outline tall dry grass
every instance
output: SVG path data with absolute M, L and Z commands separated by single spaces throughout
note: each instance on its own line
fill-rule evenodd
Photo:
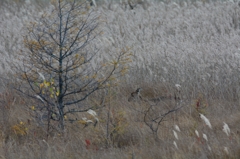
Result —
M 234 158 L 240 158 L 240 141 L 239 80 L 240 41 L 239 36 L 240 8 L 238 3 L 217 1 L 207 3 L 199 1 L 194 2 L 164 3 L 148 1 L 146 6 L 139 4 L 132 10 L 123 3 L 110 3 L 99 5 L 94 10 L 101 15 L 101 26 L 104 33 L 99 39 L 98 47 L 101 48 L 99 54 L 99 60 L 108 59 L 110 55 L 123 46 L 129 46 L 134 56 L 129 72 L 126 76 L 120 79 L 121 83 L 117 88 L 111 89 L 106 98 L 106 103 L 104 108 L 96 110 L 99 121 L 97 126 L 90 125 L 86 127 L 79 122 L 67 123 L 67 128 L 64 134 L 59 133 L 55 127 L 51 128 L 50 133 L 46 132 L 46 128 L 38 119 L 33 117 L 34 111 L 32 107 L 35 103 L 11 90 L 7 80 L 11 75 L 11 63 L 17 62 L 17 52 L 24 49 L 21 42 L 24 27 L 27 21 L 32 21 L 44 11 L 38 4 L 20 3 L 4 3 L 0 10 L 0 24 L 1 82 L 0 105 L 1 112 L 0 121 L 0 158 L 7 158 L 149 158 Z M 158 141 L 155 139 L 150 128 L 143 121 L 145 110 L 155 103 L 148 118 L 163 114 L 177 105 L 184 106 L 178 111 L 170 114 L 162 121 L 157 132 Z M 154 103 L 139 101 L 135 102 L 126 101 L 132 91 L 139 87 L 143 88 L 141 95 L 146 99 L 151 99 L 163 96 L 173 96 L 176 84 L 181 85 L 181 102 L 168 99 Z M 83 104 L 94 105 L 101 95 L 96 94 Z M 79 119 L 87 117 L 87 113 L 80 113 L 73 117 Z M 180 132 L 176 129 L 176 125 L 180 128 Z M 44 4 L 46 9 L 51 6 Z M 212 129 L 208 128 L 210 122 Z

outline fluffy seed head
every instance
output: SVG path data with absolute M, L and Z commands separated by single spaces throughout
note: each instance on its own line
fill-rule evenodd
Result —
M 222 123 L 224 123 L 223 128 L 224 129 L 222 129 L 224 133 L 226 133 L 227 136 L 231 135 L 230 134 L 230 129 L 228 125 L 224 122 Z
M 211 151 L 211 148 L 208 144 L 208 150 Z
M 45 78 L 43 74 L 38 72 L 39 76 L 41 77 L 44 82 L 45 80 Z
M 178 136 L 176 132 L 176 131 L 173 130 L 173 133 L 176 139 L 178 140 Z
M 45 101 L 38 95 L 34 95 L 43 102 Z
M 97 116 L 97 113 L 94 111 L 90 109 L 86 112 L 88 113 L 94 117 Z
M 197 130 L 195 130 L 195 133 L 199 139 L 199 134 Z
M 177 150 L 178 148 L 177 143 L 174 141 L 173 143 L 176 148 Z
M 208 140 L 207 135 L 203 133 L 203 137 L 207 142 Z
M 174 129 L 178 131 L 179 132 L 181 132 L 179 127 L 177 126 L 179 125 L 174 125 Z
M 175 84 L 176 89 L 179 90 L 180 90 L 181 86 L 180 84 Z
M 226 147 L 224 147 L 224 152 L 227 154 L 229 154 L 228 148 Z
M 211 130 L 212 128 L 211 124 L 209 120 L 209 119 L 204 116 L 203 114 L 199 113 L 200 117 Z

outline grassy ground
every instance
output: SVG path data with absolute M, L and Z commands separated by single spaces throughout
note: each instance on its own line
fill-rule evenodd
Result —
M 36 102 L 13 91 L 8 83 L 10 78 L 14 83 L 10 65 L 17 61 L 16 54 L 22 48 L 22 30 L 26 21 L 32 21 L 41 11 L 41 7 L 36 7 L 29 5 L 8 5 L 0 10 L 0 38 L 1 68 L 0 119 L 0 158 L 79 158 L 134 158 L 138 159 L 155 158 L 173 158 L 177 159 L 208 158 L 221 159 L 230 158 L 240 158 L 240 131 L 239 70 L 239 51 L 240 45 L 239 32 L 240 10 L 237 3 L 214 2 L 210 3 L 197 1 L 192 3 L 156 3 L 150 2 L 145 5 L 139 4 L 132 10 L 123 3 L 112 3 L 95 8 L 96 12 L 102 15 L 103 20 L 101 25 L 103 32 L 98 44 L 102 58 L 107 58 L 104 53 L 111 54 L 123 46 L 129 46 L 133 55 L 133 61 L 129 68 L 129 73 L 124 77 L 120 79 L 121 82 L 118 87 L 108 90 L 104 107 L 96 110 L 99 121 L 95 128 L 92 123 L 88 126 L 84 126 L 80 120 L 84 117 L 91 118 L 87 112 L 66 116 L 66 130 L 63 134 L 58 131 L 57 124 L 52 121 L 49 129 L 40 117 L 34 117 L 36 111 L 33 106 Z M 141 93 L 143 100 L 128 102 L 131 93 L 139 87 L 143 89 Z M 82 104 L 89 105 L 98 105 L 102 98 L 102 94 L 97 93 Z M 173 99 L 176 90 L 176 83 L 181 85 L 180 100 Z M 224 122 L 229 126 L 230 133 L 226 134 L 223 130 Z M 79 119 L 71 124 L 68 119 Z M 204 115 L 208 119 L 201 118 L 200 114 Z M 176 111 L 168 112 L 177 108 L 181 108 Z M 180 128 L 180 132 L 176 128 L 176 124 Z M 210 129 L 207 119 L 211 123 Z M 157 100 L 160 96 L 163 100 Z
M 229 101 L 218 99 L 212 99 L 199 95 L 199 97 L 191 100 L 185 99 L 178 101 L 168 99 L 155 103 L 153 110 L 149 116 L 149 119 L 165 113 L 177 105 L 183 106 L 181 109 L 166 116 L 159 126 L 156 139 L 153 135 L 151 130 L 144 121 L 144 117 L 143 113 L 152 103 L 140 101 L 132 102 L 127 101 L 128 94 L 127 91 L 113 90 L 115 95 L 106 103 L 106 107 L 96 111 L 100 120 L 97 126 L 90 125 L 86 127 L 78 122 L 70 123 L 66 123 L 67 127 L 66 131 L 63 135 L 56 130 L 51 129 L 49 135 L 47 135 L 46 126 L 39 125 L 37 120 L 31 117 L 32 112 L 31 107 L 27 108 L 29 101 L 24 101 L 22 97 L 17 96 L 14 92 L 8 92 L 1 95 L 1 133 L 1 145 L 0 150 L 2 158 L 239 158 L 240 152 L 239 142 L 240 132 L 240 128 L 238 123 L 240 119 L 239 105 L 238 101 Z M 199 113 L 204 114 L 209 120 L 212 126 L 212 129 L 208 127 L 204 121 L 199 117 Z M 227 123 L 231 131 L 229 136 L 223 132 L 223 122 Z M 110 123 L 107 130 L 108 114 L 110 112 Z M 87 113 L 81 113 L 78 117 L 87 117 Z M 178 125 L 180 132 L 174 128 Z M 203 138 L 203 134 L 207 136 L 208 140 Z M 177 133 L 178 140 L 173 132 Z M 195 133 L 197 129 L 199 136 Z M 148 94 L 143 91 L 142 94 Z

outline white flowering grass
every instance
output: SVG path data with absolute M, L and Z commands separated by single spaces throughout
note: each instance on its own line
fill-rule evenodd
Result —
M 224 151 L 228 156 L 229 154 L 229 152 L 228 147 L 224 147 Z
M 86 112 L 95 117 L 97 116 L 97 113 L 91 109 L 90 109 Z
M 219 1 L 215 3 L 207 3 L 203 4 L 196 2 L 194 5 L 187 2 L 182 5 L 169 3 L 170 4 L 149 2 L 149 6 L 144 8 L 139 5 L 132 10 L 125 9 L 125 5 L 118 3 L 102 6 L 98 5 L 95 9 L 103 19 L 100 26 L 103 32 L 96 45 L 99 50 L 100 57 L 94 63 L 102 62 L 103 59 L 107 59 L 118 50 L 124 47 L 130 47 L 134 58 L 129 70 L 129 74 L 121 80 L 133 87 L 143 81 L 146 87 L 152 85 L 157 86 L 160 84 L 171 86 L 171 89 L 180 88 L 184 95 L 189 101 L 198 96 L 199 92 L 203 94 L 206 100 L 217 99 L 216 103 L 222 103 L 220 107 L 203 110 L 212 115 L 212 119 L 222 117 L 228 109 L 223 101 L 233 102 L 233 98 L 239 90 L 235 87 L 239 85 L 240 74 L 239 73 L 240 48 L 239 23 L 239 7 L 237 3 L 223 3 Z M 74 158 L 86 158 L 90 155 L 94 158 L 129 158 L 129 147 L 126 152 L 122 149 L 114 148 L 110 153 L 102 153 L 106 156 L 94 156 L 95 154 L 102 155 L 99 153 L 85 152 L 81 145 L 82 141 L 93 135 L 99 141 L 106 137 L 106 117 L 102 113 L 97 115 L 104 119 L 97 130 L 91 128 L 73 132 L 68 128 L 69 137 L 76 135 L 73 139 L 63 141 L 64 148 L 60 146 L 61 140 L 56 139 L 50 144 L 51 138 L 48 140 L 52 153 L 57 156 L 44 156 L 45 154 L 37 151 L 46 149 L 41 145 L 32 145 L 29 143 L 24 144 L 20 148 L 11 139 L 7 145 L 11 145 L 11 147 L 5 147 L 9 150 L 4 158 L 28 158 L 21 152 L 29 151 L 29 155 L 34 154 L 30 158 L 69 158 L 69 153 Z M 22 29 L 26 26 L 24 21 L 33 20 L 35 15 L 39 14 L 34 6 L 25 6 L 18 8 L 12 5 L 2 7 L 0 11 L 0 33 L 1 73 L 5 73 L 10 68 L 8 64 L 18 61 L 16 54 L 21 50 L 25 51 L 22 42 Z M 125 133 L 136 128 L 141 133 L 133 134 L 142 139 L 139 145 L 140 157 L 136 152 L 136 158 L 154 158 L 163 154 L 167 154 L 162 158 L 172 158 L 172 152 L 166 153 L 166 148 L 157 146 L 148 141 L 144 141 L 145 138 L 150 139 L 149 135 L 142 132 L 149 132 L 149 129 L 136 127 L 120 127 L 124 125 L 117 125 L 123 130 L 121 135 L 125 137 Z M 211 151 L 208 158 L 216 158 L 216 156 L 221 156 L 223 151 L 228 154 L 239 150 L 239 146 L 233 140 L 230 147 L 220 147 L 224 143 L 228 144 L 221 135 L 230 135 L 230 131 L 229 127 L 224 122 L 222 130 L 211 131 L 206 133 L 212 147 L 207 145 L 208 150 Z M 193 128 L 189 126 L 184 122 L 185 126 L 181 129 L 181 137 L 178 141 L 174 135 L 170 135 L 174 141 L 170 147 L 174 147 L 178 149 L 177 143 L 181 143 L 182 152 L 177 152 L 178 158 L 200 158 L 201 154 L 206 153 L 201 147 L 204 144 L 195 144 L 195 138 L 187 137 L 183 135 Z M 86 113 L 88 117 L 81 120 L 93 123 L 97 114 L 90 111 Z M 126 120 L 126 123 L 132 123 L 135 112 L 127 107 L 126 111 L 130 114 Z M 204 115 L 200 117 L 209 128 L 210 122 Z M 125 103 L 114 101 L 114 104 L 124 109 Z M 159 135 L 168 134 L 165 130 L 159 128 Z M 194 120 L 187 123 L 191 126 L 199 122 Z M 189 149 L 191 143 L 198 148 L 195 149 Z M 200 136 L 197 130 L 195 130 L 196 137 L 200 140 Z M 231 131 L 235 132 L 239 127 L 236 125 Z M 180 130 L 174 126 L 174 130 L 177 134 Z M 22 118 L 22 116 L 15 115 L 14 119 Z M 201 125 L 197 125 L 197 127 L 201 132 Z M 61 154 L 61 147 L 66 151 Z M 235 113 L 234 111 L 239 109 L 232 109 L 231 112 Z M 205 134 L 201 136 L 206 140 Z M 5 148 L 0 150 L 5 153 Z M 19 149 L 19 154 L 14 151 Z M 234 157 L 239 158 L 238 153 Z M 186 137 L 185 141 L 180 139 Z M 132 146 L 134 152 L 136 147 Z M 186 107 L 189 112 L 188 104 Z M 183 116 L 180 112 L 179 117 Z M 33 134 L 30 131 L 28 135 Z M 110 122 L 114 122 L 113 118 Z M 40 74 L 40 79 L 43 79 Z M 137 108 L 142 106 L 137 105 Z
M 208 140 L 207 135 L 203 133 L 203 140 L 204 138 L 207 142 Z
M 197 83 L 198 87 L 194 93 L 211 91 L 212 85 L 215 88 L 213 93 L 220 93 L 226 91 L 233 91 L 232 87 L 238 84 L 234 78 L 240 78 L 240 75 L 234 72 L 238 72 L 238 63 L 240 53 L 239 49 L 240 43 L 240 37 L 238 36 L 238 22 L 230 19 L 238 19 L 238 5 L 234 3 L 219 3 L 204 5 L 199 4 L 195 6 L 189 4 L 182 8 L 178 3 L 172 4 L 168 4 L 151 2 L 148 8 L 136 7 L 133 12 L 125 9 L 121 3 L 116 3 L 112 9 L 112 3 L 109 8 L 103 5 L 98 5 L 95 11 L 103 18 L 101 27 L 103 33 L 99 39 L 99 43 L 96 44 L 99 51 L 99 57 L 92 63 L 95 65 L 105 59 L 110 59 L 109 54 L 123 46 L 130 47 L 134 57 L 129 74 L 124 80 L 128 83 L 136 82 L 143 78 L 146 83 L 168 81 L 171 85 L 181 89 L 183 93 L 187 91 Z M 2 69 L 1 72 L 10 69 L 8 64 L 17 62 L 16 54 L 21 50 L 25 51 L 22 42 L 24 33 L 25 21 L 33 21 L 35 16 L 44 11 L 36 9 L 36 6 L 23 5 L 18 12 L 12 5 L 4 6 L 0 13 L 1 22 L 0 25 L 0 50 L 2 57 L 0 60 Z M 49 10 L 54 6 L 50 5 Z M 229 92 L 229 94 L 234 94 L 234 92 Z M 96 1 L 92 1 L 94 5 Z
M 101 60 L 110 58 L 108 53 L 111 53 L 123 46 L 130 46 L 135 58 L 131 64 L 130 76 L 126 76 L 126 81 L 129 82 L 144 78 L 146 82 L 163 81 L 168 80 L 173 85 L 186 91 L 190 89 L 184 86 L 193 86 L 198 83 L 198 92 L 209 91 L 214 82 L 216 92 L 221 92 L 225 90 L 231 90 L 231 87 L 237 84 L 233 78 L 239 78 L 239 74 L 233 73 L 238 71 L 236 66 L 239 59 L 239 48 L 234 46 L 240 46 L 240 39 L 237 28 L 239 23 L 230 19 L 238 19 L 238 5 L 230 3 L 220 3 L 204 5 L 187 5 L 181 8 L 179 4 L 168 4 L 151 2 L 148 8 L 136 7 L 134 13 L 126 9 L 120 4 L 114 4 L 116 7 L 97 6 L 96 12 L 101 15 L 104 20 L 102 25 L 100 26 L 103 31 L 103 35 L 99 39 L 98 48 L 101 48 L 98 53 L 102 56 L 97 59 L 96 63 Z M 5 8 L 1 10 L 0 18 L 2 19 L 0 25 L 0 47 L 1 52 L 4 56 L 0 60 L 3 67 L 8 68 L 8 63 L 16 59 L 11 57 L 21 49 L 23 49 L 22 43 L 22 30 L 25 25 L 24 21 L 34 20 L 34 16 L 38 15 L 38 11 L 34 6 L 25 5 L 18 12 L 11 6 L 4 6 Z M 109 39 L 107 43 L 105 39 Z M 49 6 L 49 11 L 52 6 Z M 9 11 L 15 11 L 15 13 Z
M 174 141 L 173 144 L 174 145 L 177 150 L 178 148 L 176 141 Z
M 179 90 L 180 90 L 181 86 L 180 84 L 175 84 L 176 89 Z
M 43 74 L 39 72 L 38 73 L 40 77 L 41 77 L 44 82 L 45 80 L 45 78 Z
M 222 129 L 224 133 L 228 136 L 230 136 L 230 129 L 228 125 L 224 122 L 223 121 L 224 126 L 223 124 L 223 129 Z
M 208 150 L 211 151 L 213 150 L 211 148 L 208 144 L 207 146 Z
M 90 109 L 86 112 L 88 113 L 95 119 L 94 124 L 95 127 L 99 121 L 98 116 L 97 118 L 97 114 L 94 110 Z
M 178 136 L 177 132 L 173 130 L 174 137 L 178 140 Z
M 200 137 L 199 134 L 200 133 L 196 130 L 195 129 L 195 133 L 198 138 Z
M 87 118 L 85 117 L 83 117 L 82 120 L 87 121 Z
M 89 120 L 85 117 L 83 117 L 82 120 L 87 123 L 93 123 L 93 121 L 91 120 Z
M 199 113 L 200 117 L 211 130 L 212 128 L 212 126 L 208 118 L 206 118 L 203 114 Z
M 34 95 L 43 102 L 45 101 L 38 95 Z
M 174 128 L 176 131 L 181 132 L 179 126 L 175 124 L 174 127 Z

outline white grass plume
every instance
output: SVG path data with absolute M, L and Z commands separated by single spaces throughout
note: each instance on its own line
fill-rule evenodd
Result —
M 93 123 L 93 121 L 91 120 L 89 120 L 85 117 L 84 117 L 81 119 L 87 123 Z
M 45 101 L 38 95 L 34 95 L 43 102 Z
M 207 142 L 208 140 L 207 135 L 203 133 L 203 137 Z
M 178 136 L 176 132 L 176 131 L 173 130 L 173 133 L 176 139 L 178 140 Z
M 82 118 L 83 121 L 87 121 L 87 118 L 85 117 Z
M 212 128 L 212 126 L 208 118 L 206 118 L 203 114 L 199 113 L 200 117 L 211 130 Z
M 92 122 L 94 121 L 90 120 L 85 121 L 88 123 L 94 123 Z
M 211 147 L 209 145 L 207 146 L 209 151 L 211 151 Z
M 94 123 L 94 128 L 96 126 L 99 121 L 99 119 L 97 117 L 97 113 L 91 109 L 90 109 L 86 112 L 93 116 L 95 120 Z
M 174 125 L 174 129 L 178 131 L 179 132 L 181 132 L 179 126 L 178 125 Z
M 177 143 L 174 141 L 173 143 L 176 148 L 177 150 L 178 148 Z
M 41 77 L 44 82 L 45 80 L 45 78 L 43 74 L 38 72 L 39 76 Z
M 180 90 L 181 86 L 180 84 L 175 84 L 176 89 L 179 90 Z
M 199 131 L 195 130 L 195 134 L 196 134 L 198 138 L 200 137 L 198 132 Z
M 223 128 L 224 129 L 222 129 L 224 133 L 226 133 L 227 136 L 231 135 L 230 134 L 230 129 L 228 125 L 224 122 L 222 123 L 224 123 Z
M 227 147 L 224 147 L 224 151 L 228 156 L 229 152 Z
M 97 115 L 97 113 L 91 109 L 90 109 L 86 112 L 88 113 L 94 117 L 98 116 Z

